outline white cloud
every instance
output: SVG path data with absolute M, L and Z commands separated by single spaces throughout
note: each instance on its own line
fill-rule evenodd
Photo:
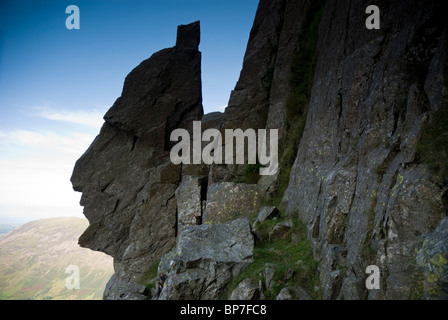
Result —
M 25 159 L 17 161 L 5 160 L 0 161 L 0 193 L 2 196 L 0 199 L 0 206 L 5 206 L 12 207 L 17 206 L 46 207 L 76 208 L 79 207 L 79 195 L 71 189 L 70 178 L 72 168 L 70 164 L 49 158 L 42 157 L 36 158 Z
M 103 118 L 106 108 L 99 108 L 92 110 L 80 110 L 72 111 L 50 106 L 41 106 L 39 107 L 35 107 L 36 112 L 33 114 L 36 116 L 51 120 L 62 121 L 80 124 L 86 125 L 91 127 L 100 128 L 104 121 Z
M 74 216 L 83 217 L 82 208 L 79 204 L 81 194 L 72 189 L 70 178 L 76 161 L 87 149 L 94 139 L 95 135 L 82 132 L 73 132 L 66 135 L 51 131 L 11 130 L 13 131 L 0 131 L 0 215 L 13 215 L 18 218 L 30 220 L 46 217 L 57 216 Z M 73 112 L 70 116 L 71 121 L 84 121 L 88 123 L 87 118 L 83 119 L 74 117 L 74 115 L 83 113 Z M 99 129 L 101 125 L 98 121 L 95 126 Z M 95 122 L 91 121 L 89 125 L 93 126 Z M 68 117 L 70 113 L 64 113 Z
M 23 130 L 13 130 L 15 131 L 4 132 L 0 132 L 0 145 L 6 147 L 17 146 L 29 149 L 31 148 L 36 149 L 41 153 L 62 155 L 66 153 L 78 155 L 82 154 L 87 148 L 93 140 L 95 136 L 91 134 L 75 132 L 70 136 L 63 136 L 50 131 L 42 132 Z

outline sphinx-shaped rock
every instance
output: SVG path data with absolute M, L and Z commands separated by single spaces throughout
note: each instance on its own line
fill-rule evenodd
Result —
M 200 36 L 199 21 L 185 26 L 179 26 L 176 46 L 157 52 L 130 72 L 125 81 L 122 93 L 104 117 L 105 122 L 99 134 L 85 153 L 76 163 L 71 180 L 74 190 L 82 192 L 81 203 L 90 225 L 79 240 L 81 246 L 106 253 L 114 257 L 115 283 L 120 283 L 121 292 L 125 282 L 138 282 L 147 268 L 176 244 L 176 201 L 175 194 L 180 178 L 181 167 L 172 165 L 169 158 L 170 132 L 176 128 L 190 128 L 193 120 L 199 120 L 203 115 L 201 89 L 201 54 L 198 50 Z

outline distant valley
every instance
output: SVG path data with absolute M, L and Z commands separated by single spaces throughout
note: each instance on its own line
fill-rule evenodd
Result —
M 18 223 L 0 223 L 0 239 L 5 235 L 10 232 L 22 224 Z
M 102 253 L 83 248 L 78 245 L 78 238 L 88 225 L 88 221 L 80 218 L 53 218 L 33 221 L 22 225 L 14 229 L 15 225 L 0 225 L 0 299 L 5 300 L 26 299 L 41 300 L 45 299 L 62 300 L 71 300 L 102 299 L 104 288 L 113 273 L 113 267 L 112 258 Z M 79 272 L 79 289 L 72 289 L 74 273 L 66 273 L 68 266 L 75 266 Z M 65 285 L 69 278 L 69 286 Z

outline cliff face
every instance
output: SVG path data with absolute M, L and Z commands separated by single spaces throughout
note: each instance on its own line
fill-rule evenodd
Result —
M 443 205 L 447 190 L 446 185 L 437 184 L 427 167 L 417 158 L 417 147 L 423 126 L 439 108 L 447 108 L 447 26 L 441 15 L 440 2 L 394 1 L 381 2 L 381 30 L 369 30 L 364 27 L 364 11 L 369 1 L 329 1 L 325 5 L 319 29 L 318 53 L 306 125 L 290 178 L 290 182 L 284 200 L 288 213 L 298 212 L 301 218 L 307 223 L 315 254 L 319 261 L 324 298 L 356 299 L 371 298 L 401 299 L 416 298 L 418 287 L 416 253 L 420 248 L 425 235 L 433 231 L 448 211 Z M 379 290 L 367 291 L 364 284 L 365 267 L 371 264 L 377 265 L 381 271 L 381 285 Z
M 303 221 L 320 273 L 320 289 L 323 299 L 397 299 L 446 297 L 448 246 L 446 216 L 448 208 L 447 126 L 448 32 L 440 2 L 398 1 L 379 1 L 381 24 L 379 31 L 365 28 L 367 1 L 260 0 L 239 80 L 231 94 L 225 113 L 202 116 L 199 39 L 199 23 L 179 27 L 176 46 L 157 53 L 134 69 L 126 78 L 122 95 L 107 113 L 101 133 L 77 163 L 72 178 L 74 189 L 83 192 L 81 203 L 90 226 L 80 239 L 81 245 L 113 255 L 116 271 L 105 293 L 105 298 L 218 299 L 230 281 L 252 261 L 253 239 L 245 217 L 252 217 L 264 202 L 277 205 L 290 221 L 276 225 L 268 238 L 290 239 L 290 247 L 298 241 L 294 222 L 298 217 Z M 257 177 L 246 185 L 249 165 L 173 165 L 169 160 L 170 134 L 174 128 L 191 128 L 192 120 L 202 120 L 202 129 L 280 129 L 279 172 L 273 176 Z M 381 273 L 379 290 L 365 289 L 367 265 L 377 265 Z M 153 265 L 159 265 L 155 288 L 150 293 L 139 284 Z M 229 238 L 222 244 L 221 237 L 235 224 L 244 234 L 228 232 Z M 272 281 L 268 267 L 263 285 L 253 289 L 261 292 Z M 220 266 L 220 251 L 229 249 L 228 259 Z M 253 224 L 252 229 L 258 241 L 265 241 Z M 236 246 L 238 239 L 244 239 L 244 246 Z M 197 257 L 196 252 L 204 252 L 204 257 Z M 303 287 L 291 291 L 303 293 Z
M 287 116 L 286 105 L 293 92 L 290 83 L 291 67 L 296 53 L 299 49 L 298 44 L 299 37 L 309 5 L 309 1 L 294 1 L 281 0 L 277 1 L 260 1 L 251 31 L 239 79 L 229 98 L 228 106 L 223 114 L 220 126 L 222 133 L 226 129 L 240 128 L 244 130 L 248 128 L 257 129 L 278 129 L 280 138 L 283 134 L 285 121 Z M 221 166 L 216 166 L 211 167 L 210 181 L 228 181 L 237 180 L 243 176 L 244 166 L 235 165 Z M 262 188 L 269 189 L 274 182 L 276 176 L 269 177 L 264 176 Z

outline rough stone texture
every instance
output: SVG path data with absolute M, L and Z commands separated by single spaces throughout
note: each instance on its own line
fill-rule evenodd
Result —
M 200 120 L 203 114 L 202 105 L 201 80 L 201 54 L 198 50 L 200 33 L 198 21 L 188 26 L 179 26 L 177 41 L 175 47 L 162 50 L 154 54 L 138 66 L 126 77 L 121 97 L 117 99 L 114 104 L 104 117 L 107 122 L 140 138 L 148 137 L 147 144 L 169 150 L 170 143 L 169 136 L 172 130 L 181 127 L 189 128 L 189 124 L 194 120 Z
M 261 0 L 258 6 L 243 62 L 243 67 L 238 81 L 231 95 L 224 115 L 223 128 L 275 128 L 282 131 L 286 114 L 286 100 L 292 94 L 289 82 L 292 60 L 297 49 L 297 44 L 302 25 L 308 6 L 308 1 L 286 0 Z
M 307 292 L 306 291 L 306 290 L 299 286 L 294 286 L 296 287 L 288 288 L 283 288 L 278 295 L 277 294 L 276 300 L 311 300 L 311 298 Z
M 207 192 L 207 203 L 203 218 L 203 223 L 222 223 L 239 217 L 250 216 L 258 211 L 260 198 L 257 187 L 256 185 L 228 182 L 222 182 L 220 183 L 215 183 L 209 186 Z
M 175 194 L 176 186 L 168 184 L 154 184 L 148 196 L 149 200 L 134 210 L 134 217 L 130 225 L 128 237 L 123 243 L 125 249 L 121 259 L 116 259 L 114 265 L 115 273 L 128 276 L 135 274 L 134 281 L 138 281 L 140 275 L 144 273 L 149 266 L 164 253 L 175 245 L 176 215 L 176 201 Z
M 272 199 L 276 191 L 277 186 L 278 172 L 276 174 L 270 175 L 264 175 L 260 176 L 257 182 L 257 184 L 263 197 L 264 198 L 269 200 Z
M 234 276 L 236 276 L 252 262 L 254 242 L 248 219 L 242 218 L 223 224 L 193 226 L 184 229 L 177 243 L 175 253 L 169 265 L 169 270 L 166 274 L 166 279 L 159 296 L 159 300 L 198 299 L 219 299 L 225 287 Z M 163 264 L 162 270 L 166 269 L 167 263 Z
M 291 229 L 293 226 L 293 222 L 289 220 L 276 224 L 273 228 L 269 233 L 269 240 L 270 242 L 291 240 Z
M 252 228 L 256 228 L 254 227 L 259 223 L 261 223 L 268 219 L 271 219 L 280 217 L 280 211 L 274 206 L 262 206 L 259 211 L 257 218 L 254 222 L 252 226 Z
M 177 201 L 177 231 L 179 235 L 182 231 L 182 230 L 189 226 L 197 225 L 202 223 L 202 203 L 203 193 L 202 189 L 207 187 L 200 184 L 206 179 L 193 176 L 184 176 L 182 181 L 179 185 L 175 192 Z
M 288 288 L 283 288 L 276 297 L 276 300 L 294 300 L 290 291 Z
M 200 41 L 200 26 L 199 21 L 186 25 L 180 25 L 178 26 L 176 43 L 176 47 L 181 48 L 186 48 L 196 50 L 198 49 Z
M 260 290 L 258 284 L 253 280 L 249 278 L 242 280 L 238 285 L 232 292 L 230 297 L 229 300 L 259 300 L 260 296 Z
M 201 120 L 201 127 L 203 131 L 212 128 L 220 130 L 220 129 L 224 115 L 223 113 L 219 112 L 210 112 L 212 113 L 204 114 L 204 115 Z
M 278 29 L 278 43 L 276 44 L 275 61 L 272 72 L 272 82 L 270 87 L 269 100 L 269 107 L 266 125 L 266 129 L 279 129 L 279 139 L 283 134 L 283 129 L 286 117 L 286 105 L 289 98 L 292 94 L 290 82 L 291 72 L 291 65 L 295 55 L 301 48 L 298 47 L 299 36 L 302 30 L 302 24 L 311 1 L 286 0 L 283 12 L 281 25 Z M 259 4 L 262 5 L 262 0 Z
M 443 189 L 433 183 L 426 167 L 417 161 L 415 151 L 422 123 L 427 120 L 427 112 L 445 106 L 441 103 L 446 97 L 446 80 L 447 40 L 447 24 L 442 15 L 441 2 L 397 1 L 380 1 L 381 13 L 381 30 L 367 30 L 364 26 L 366 16 L 364 12 L 370 1 L 343 1 L 327 0 L 319 29 L 318 55 L 306 125 L 290 178 L 289 186 L 283 200 L 289 214 L 298 211 L 302 220 L 306 222 L 316 258 L 319 262 L 324 298 L 341 299 L 407 299 L 413 295 L 414 279 L 408 275 L 416 271 L 415 252 L 421 245 L 421 235 L 434 230 L 440 220 L 445 214 L 442 201 Z M 365 287 L 365 267 L 370 264 L 377 264 L 382 273 L 380 290 L 368 291 Z
M 146 287 L 137 283 L 130 282 L 126 281 L 122 281 L 115 276 L 117 275 L 113 275 L 107 283 L 103 298 L 105 300 L 147 300 L 146 292 Z
M 210 166 L 204 163 L 199 164 L 182 164 L 181 169 L 181 176 L 187 176 L 208 177 L 210 170 Z M 223 116 L 223 113 L 217 112 L 211 112 L 213 113 L 206 114 L 202 117 L 201 122 L 201 131 L 203 132 L 208 129 L 219 129 L 220 128 Z M 202 141 L 202 148 L 203 148 L 210 143 L 207 141 Z M 191 149 L 190 159 L 193 159 L 193 147 Z M 190 134 L 191 139 L 189 144 L 192 145 L 193 141 L 192 137 Z
M 240 128 L 244 130 L 248 128 L 256 129 L 265 127 L 266 119 L 269 106 L 269 92 L 270 86 L 267 79 L 270 67 L 275 63 L 276 44 L 278 43 L 279 31 L 281 27 L 285 4 L 286 0 L 262 0 L 259 4 L 247 46 L 243 62 L 243 67 L 238 81 L 234 89 L 231 93 L 228 105 L 225 111 L 222 129 L 233 129 Z
M 202 115 L 201 76 L 201 54 L 198 50 L 199 38 L 199 22 L 178 28 L 177 46 L 162 50 L 154 54 L 129 73 L 125 80 L 122 93 L 104 117 L 105 122 L 99 134 L 85 153 L 76 163 L 71 179 L 74 190 L 82 192 L 81 203 L 90 225 L 79 240 L 81 246 L 107 253 L 114 258 L 115 277 L 106 290 L 123 292 L 126 281 L 132 290 L 132 283 L 138 282 L 148 267 L 175 245 L 176 229 L 176 203 L 175 192 L 181 176 L 181 167 L 172 165 L 169 156 L 169 137 L 172 130 L 179 127 L 190 129 L 192 120 L 200 120 Z M 113 299 L 118 296 L 106 293 L 104 297 Z
M 275 269 L 278 266 L 271 264 L 267 264 L 265 269 L 264 270 L 265 285 L 268 290 L 272 290 L 275 283 L 274 281 Z
M 294 55 L 298 49 L 297 45 L 302 23 L 309 5 L 309 1 L 286 0 L 261 0 L 259 3 L 247 46 L 239 79 L 234 89 L 231 93 L 227 107 L 223 116 L 221 130 L 240 128 L 244 130 L 248 128 L 257 129 L 278 129 L 281 138 L 286 115 L 286 102 L 292 93 L 290 85 L 291 66 Z M 213 165 L 210 174 L 210 183 L 226 181 L 235 181 L 239 177 L 243 177 L 244 165 Z M 271 185 L 275 185 L 277 175 L 261 177 L 264 183 L 263 192 L 273 192 Z
M 444 217 L 433 232 L 426 236 L 421 249 L 418 251 L 417 258 L 417 263 L 424 275 L 424 289 L 426 299 L 435 299 L 448 300 L 448 217 Z

